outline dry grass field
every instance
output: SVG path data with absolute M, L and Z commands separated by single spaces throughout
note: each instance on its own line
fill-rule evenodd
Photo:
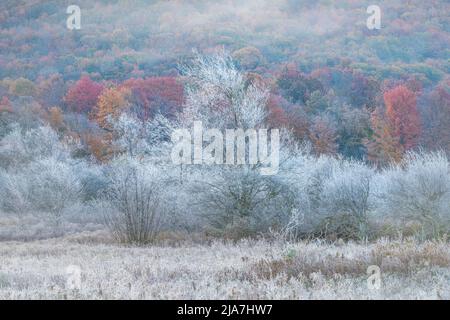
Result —
M 0 299 L 450 299 L 450 248 L 446 242 L 381 241 L 372 244 L 342 243 L 330 244 L 319 242 L 291 243 L 245 240 L 235 243 L 227 242 L 163 244 L 145 247 L 127 247 L 108 244 L 102 232 L 80 234 L 64 238 L 27 242 L 0 242 Z M 369 289 L 367 269 L 371 265 L 378 265 L 381 271 L 381 285 L 379 289 Z M 73 272 L 73 267 L 80 271 L 80 283 L 71 287 Z

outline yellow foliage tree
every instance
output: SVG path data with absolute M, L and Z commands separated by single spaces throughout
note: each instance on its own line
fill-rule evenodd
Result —
M 110 130 L 110 124 L 108 120 L 111 118 L 114 119 L 120 116 L 120 114 L 126 110 L 129 106 L 128 98 L 130 97 L 131 93 L 128 88 L 120 87 L 112 87 L 114 88 L 105 89 L 99 97 L 95 114 L 95 119 L 100 126 L 105 129 Z

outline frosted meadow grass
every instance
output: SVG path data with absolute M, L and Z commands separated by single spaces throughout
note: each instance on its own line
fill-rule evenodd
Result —
M 143 248 L 127 247 L 105 244 L 101 234 L 91 235 L 88 243 L 88 233 L 59 239 L 53 239 L 29 243 L 0 243 L 0 257 L 2 261 L 0 272 L 0 299 L 294 299 L 298 300 L 321 299 L 450 299 L 450 249 L 445 243 L 435 242 L 418 243 L 414 241 L 378 241 L 365 245 L 350 242 L 344 245 L 315 242 L 301 242 L 289 244 L 278 242 L 243 240 L 236 242 L 215 241 L 205 245 L 186 242 L 180 247 L 163 244 Z M 381 276 L 376 279 L 366 274 L 366 268 L 374 263 L 380 264 Z

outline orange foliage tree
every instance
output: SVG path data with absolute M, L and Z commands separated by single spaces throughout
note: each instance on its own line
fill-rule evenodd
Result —
M 376 109 L 371 116 L 371 125 L 373 133 L 370 140 L 366 140 L 368 160 L 380 166 L 389 162 L 397 162 L 401 160 L 403 152 L 403 148 L 399 141 L 398 137 L 394 133 L 394 131 L 391 125 L 385 118 L 385 116 L 380 109 Z
M 386 117 L 393 129 L 393 133 L 399 141 L 399 143 L 405 151 L 415 147 L 419 141 L 421 130 L 420 119 L 417 107 L 415 93 L 402 84 L 384 93 L 384 100 L 386 107 Z
M 90 153 L 100 162 L 104 162 L 110 159 L 114 152 L 112 145 L 112 133 L 98 134 L 91 133 L 87 133 L 83 135 L 83 139 L 85 142 Z
M 63 130 L 65 126 L 64 123 L 64 117 L 62 112 L 60 108 L 56 107 L 51 107 L 49 110 L 48 120 L 51 127 L 55 130 L 59 131 Z

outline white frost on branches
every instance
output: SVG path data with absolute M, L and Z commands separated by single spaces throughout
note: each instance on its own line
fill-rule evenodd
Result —
M 186 91 L 186 103 L 182 117 L 188 124 L 196 120 L 201 121 L 211 127 L 220 129 L 229 128 L 256 128 L 262 126 L 267 116 L 266 105 L 269 94 L 268 88 L 263 84 L 248 80 L 236 67 L 230 55 L 221 52 L 211 56 L 196 54 L 192 64 L 182 66 L 181 71 L 188 80 Z

